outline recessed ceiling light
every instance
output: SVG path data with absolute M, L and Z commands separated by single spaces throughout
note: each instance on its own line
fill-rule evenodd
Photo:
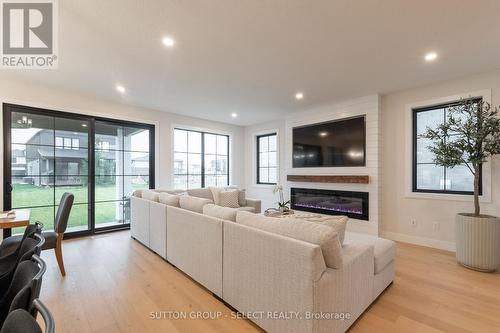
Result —
M 165 46 L 169 47 L 173 47 L 175 43 L 175 40 L 172 38 L 167 36 L 162 38 L 162 42 Z
M 319 135 L 320 137 L 324 137 L 328 136 L 328 132 L 324 131 L 320 132 L 319 131 Z
M 237 118 L 238 116 L 238 114 L 234 112 L 232 113 L 231 114 L 232 119 L 233 118 Z
M 298 100 L 300 100 L 304 98 L 304 96 L 302 92 L 298 92 L 295 94 L 295 98 Z
M 117 85 L 116 88 L 117 91 L 121 93 L 125 93 L 126 92 L 126 88 L 125 87 L 121 85 Z
M 429 52 L 431 53 L 427 53 L 424 58 L 425 58 L 426 61 L 429 62 L 433 61 L 437 59 L 437 53 L 433 52 Z
M 80 126 L 84 127 L 87 127 L 87 124 L 84 123 Z

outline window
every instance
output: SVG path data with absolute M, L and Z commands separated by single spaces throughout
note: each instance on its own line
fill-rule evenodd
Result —
M 57 149 L 58 148 L 62 148 L 63 146 L 63 138 L 61 137 L 56 137 L 56 141 L 55 141 Z
M 271 134 L 261 135 L 257 136 L 257 184 L 277 184 L 277 136 L 276 132 Z
M 227 186 L 229 183 L 229 136 L 203 132 L 179 129 L 174 129 L 174 188 L 180 189 L 206 187 L 211 186 Z
M 72 139 L 72 149 L 75 150 L 79 150 L 80 144 L 80 140 L 78 139 Z
M 441 124 L 445 123 L 449 116 L 447 111 L 451 108 L 456 107 L 458 102 L 454 102 L 435 106 L 413 109 L 413 192 L 461 194 L 469 195 L 473 193 L 473 175 L 465 164 L 450 168 L 437 165 L 434 162 L 434 156 L 428 148 L 433 143 L 428 139 L 421 137 L 425 132 L 428 127 L 435 128 Z M 480 182 L 480 194 L 482 191 L 482 182 Z
M 72 142 L 71 138 L 64 138 L 64 149 L 71 149 L 71 146 Z

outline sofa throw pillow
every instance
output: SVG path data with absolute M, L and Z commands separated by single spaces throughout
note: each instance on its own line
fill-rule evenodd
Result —
M 319 245 L 321 248 L 325 263 L 329 268 L 337 269 L 341 268 L 343 263 L 342 248 L 339 241 L 338 235 L 331 227 L 295 218 L 277 218 L 267 217 L 242 211 L 238 211 L 236 218 L 236 222 L 247 226 L 288 237 L 314 244 Z
M 213 204 L 213 201 L 209 199 L 201 198 L 190 196 L 180 196 L 179 201 L 179 206 L 184 209 L 202 214 L 203 212 L 203 207 L 208 204 Z
M 219 194 L 219 205 L 223 207 L 239 208 L 240 207 L 239 202 L 239 191 L 235 190 L 230 190 L 232 191 L 220 191 Z
M 230 185 L 225 188 L 225 190 L 235 190 L 239 191 L 239 205 L 242 206 L 242 207 L 247 205 L 246 198 L 246 190 L 244 189 L 238 189 L 240 188 L 236 185 Z
M 211 191 L 214 203 L 217 205 L 220 205 L 220 197 L 219 195 L 222 190 L 223 192 L 223 188 L 213 187 L 209 187 L 210 192 Z
M 149 190 L 146 190 L 142 191 L 142 197 L 143 199 L 152 201 L 159 202 L 159 193 L 155 192 L 157 191 Z
M 296 218 L 304 219 L 304 220 L 324 225 L 328 226 L 334 229 L 338 234 L 341 245 L 343 245 L 345 236 L 346 227 L 348 220 L 348 216 L 325 216 L 319 215 L 313 214 L 315 215 L 309 217 L 307 216 L 300 216 L 300 214 L 297 214 Z
M 169 206 L 180 207 L 179 203 L 180 197 L 181 196 L 177 195 L 166 193 L 160 193 L 159 196 L 159 202 L 161 203 Z

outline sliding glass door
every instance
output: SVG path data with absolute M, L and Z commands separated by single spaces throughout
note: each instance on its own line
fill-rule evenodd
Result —
M 154 182 L 154 126 L 38 109 L 8 104 L 3 104 L 4 146 L 4 209 L 31 209 L 31 221 L 41 221 L 47 230 L 53 229 L 55 217 L 60 199 L 64 192 L 72 192 L 75 198 L 68 225 L 67 232 L 82 234 L 111 229 L 128 227 L 130 220 L 130 196 L 135 189 L 149 188 Z M 14 234 L 23 230 L 13 230 Z
M 142 126 L 125 126 L 115 122 L 105 121 L 96 121 L 95 127 L 95 228 L 103 228 L 130 223 L 130 197 L 135 189 L 149 189 L 150 166 L 151 162 L 150 149 L 150 128 Z

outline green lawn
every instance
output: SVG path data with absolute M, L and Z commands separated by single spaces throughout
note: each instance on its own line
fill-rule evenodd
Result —
M 88 224 L 88 186 L 59 186 L 55 188 L 30 185 L 26 184 L 13 184 L 12 201 L 12 208 L 25 207 L 47 206 L 43 207 L 31 208 L 31 221 L 41 221 L 45 226 L 45 230 L 53 229 L 54 217 L 56 211 L 61 197 L 64 192 L 69 192 L 74 194 L 75 198 L 68 224 L 68 231 L 86 229 Z M 97 185 L 95 194 L 96 198 L 95 217 L 96 227 L 100 224 L 117 223 L 122 223 L 122 221 L 117 221 L 117 209 L 121 209 L 122 206 L 120 202 L 98 202 L 101 201 L 120 200 L 123 195 L 117 195 L 115 185 Z M 148 184 L 134 185 L 132 189 L 146 188 Z M 13 230 L 13 233 L 24 232 L 19 228 Z

